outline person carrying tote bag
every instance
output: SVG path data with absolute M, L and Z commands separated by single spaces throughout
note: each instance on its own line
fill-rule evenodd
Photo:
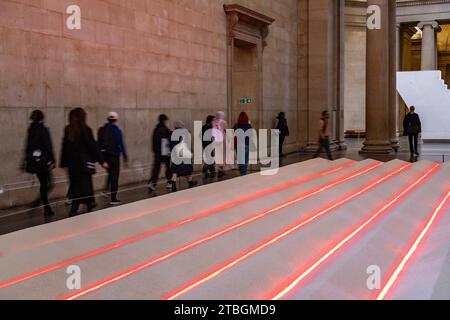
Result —
M 170 169 L 172 173 L 172 181 L 171 179 L 172 187 L 172 192 L 178 192 L 177 183 L 177 177 L 187 177 L 188 181 L 189 188 L 194 188 L 197 184 L 197 182 L 193 180 L 193 174 L 192 153 L 189 147 L 181 136 L 179 142 L 172 142 L 172 154 L 176 156 L 179 160 L 183 160 L 180 164 L 172 163 Z M 175 129 L 180 130 L 187 129 L 182 121 L 177 121 L 175 124 Z

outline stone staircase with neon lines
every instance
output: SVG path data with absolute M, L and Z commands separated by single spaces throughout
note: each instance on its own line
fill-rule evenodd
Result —
M 369 160 L 358 162 L 342 159 L 333 162 L 317 159 L 281 168 L 277 175 L 269 176 L 255 174 L 69 219 L 25 230 L 0 237 L 0 299 L 181 299 L 186 300 L 337 299 L 450 299 L 450 166 L 424 161 L 412 164 L 396 160 L 386 163 Z M 79 276 L 81 287 L 71 286 L 73 275 Z

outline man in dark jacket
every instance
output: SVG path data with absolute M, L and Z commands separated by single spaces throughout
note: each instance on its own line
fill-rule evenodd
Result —
M 118 114 L 115 112 L 110 112 L 105 125 L 99 129 L 98 136 L 98 145 L 105 161 L 109 164 L 106 190 L 110 189 L 111 205 L 119 205 L 122 203 L 118 200 L 117 195 L 119 186 L 120 166 L 120 158 L 122 154 L 126 164 L 128 161 L 128 157 L 121 129 L 117 125 L 119 118 Z
M 280 157 L 284 157 L 283 150 L 283 145 L 286 137 L 290 136 L 289 128 L 287 124 L 287 122 L 286 117 L 284 112 L 280 112 L 277 118 L 278 121 L 275 129 L 278 129 L 280 133 L 279 149 L 279 153 Z
M 409 137 L 409 141 L 410 149 L 412 155 L 419 155 L 418 148 L 418 137 L 422 130 L 421 123 L 419 115 L 415 112 L 415 108 L 413 105 L 410 109 L 410 113 L 407 114 L 405 118 L 403 123 L 404 129 L 404 135 Z
M 169 119 L 165 113 L 159 116 L 158 122 L 159 122 L 154 131 L 153 136 L 153 144 L 154 160 L 152 174 L 151 178 L 149 182 L 149 188 L 152 192 L 156 190 L 156 186 L 159 176 L 161 169 L 161 165 L 164 163 L 166 167 L 166 171 L 165 175 L 167 180 L 167 189 L 172 189 L 172 185 L 171 180 L 172 176 L 170 170 L 171 157 L 170 144 L 172 134 L 171 130 L 167 127 L 167 123 Z

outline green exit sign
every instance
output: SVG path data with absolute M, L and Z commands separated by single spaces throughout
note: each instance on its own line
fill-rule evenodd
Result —
M 249 98 L 243 98 L 239 100 L 240 104 L 249 104 L 253 103 L 253 99 Z

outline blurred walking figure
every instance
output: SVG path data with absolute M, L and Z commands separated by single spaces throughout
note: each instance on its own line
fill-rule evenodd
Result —
M 120 205 L 121 201 L 117 197 L 119 185 L 120 168 L 121 164 L 120 157 L 123 156 L 125 163 L 128 163 L 128 157 L 123 137 L 121 130 L 117 124 L 119 120 L 119 115 L 115 112 L 110 112 L 107 119 L 107 123 L 99 129 L 98 136 L 98 144 L 104 160 L 109 164 L 107 181 L 105 190 L 110 190 L 110 205 Z
M 183 137 L 180 137 L 179 141 L 171 142 L 172 146 L 172 152 L 175 153 L 178 158 L 183 160 L 183 162 L 179 164 L 172 163 L 170 170 L 172 174 L 171 184 L 173 192 L 177 192 L 177 177 L 187 177 L 190 189 L 197 185 L 197 182 L 193 180 L 193 170 L 192 157 L 191 146 L 188 146 L 186 142 Z M 182 121 L 175 121 L 175 129 L 178 130 L 187 129 Z
M 317 158 L 324 149 L 327 154 L 329 160 L 333 160 L 333 159 L 330 148 L 330 135 L 329 120 L 330 116 L 329 111 L 324 111 L 323 110 L 321 119 L 319 123 L 319 146 L 314 158 Z
M 235 137 L 235 148 L 237 153 L 240 175 L 243 176 L 247 175 L 248 171 L 249 162 L 250 146 L 250 138 L 248 137 L 245 138 L 245 142 L 240 140 Z M 253 130 L 248 116 L 244 111 L 239 116 L 237 124 L 234 127 L 235 132 L 241 129 L 245 134 L 249 130 Z
M 154 130 L 153 137 L 153 144 L 154 160 L 152 174 L 149 183 L 149 188 L 152 192 L 156 190 L 156 185 L 158 181 L 161 169 L 161 165 L 163 164 L 166 166 L 166 170 L 165 174 L 167 181 L 167 189 L 172 189 L 170 166 L 171 158 L 170 144 L 172 132 L 167 126 L 168 121 L 169 119 L 167 115 L 161 114 L 158 120 L 158 124 Z
M 280 112 L 277 118 L 277 124 L 275 128 L 275 129 L 279 130 L 280 134 L 279 149 L 279 153 L 280 157 L 286 157 L 283 153 L 283 145 L 285 141 L 286 137 L 290 136 L 289 128 L 288 126 L 286 117 L 284 112 Z
M 203 149 L 205 149 L 210 145 L 212 144 L 212 141 L 204 141 L 205 135 L 208 131 L 213 129 L 213 123 L 216 119 L 215 116 L 211 115 L 207 117 L 205 125 L 202 128 L 202 141 Z M 210 178 L 210 177 L 214 178 L 216 171 L 215 164 L 204 164 L 203 169 L 203 173 L 205 178 Z
M 215 148 L 216 170 L 218 173 L 218 178 L 221 178 L 225 176 L 226 152 L 226 130 L 228 129 L 228 125 L 225 119 L 225 113 L 219 110 L 216 114 L 216 118 L 213 122 L 213 137 Z
M 98 161 L 105 169 L 109 168 L 108 163 L 104 161 L 94 138 L 91 128 L 87 126 L 86 122 L 87 116 L 85 110 L 81 108 L 71 110 L 69 117 L 69 124 L 65 130 L 63 141 L 61 160 L 61 168 L 68 168 L 70 183 L 70 194 L 72 202 L 70 212 L 70 216 L 75 216 L 78 212 L 80 204 L 85 204 L 89 213 L 95 208 L 94 191 L 92 177 L 96 172 L 95 166 Z
M 405 117 L 403 124 L 404 128 L 404 136 L 408 136 L 411 155 L 419 155 L 418 148 L 418 139 L 419 135 L 422 131 L 421 121 L 419 115 L 415 111 L 415 106 L 411 106 L 410 111 Z
M 26 144 L 24 169 L 29 173 L 36 175 L 40 183 L 40 198 L 33 202 L 33 207 L 37 207 L 42 204 L 44 207 L 44 215 L 49 216 L 55 215 L 49 204 L 48 193 L 51 189 L 52 183 L 51 171 L 55 168 L 55 161 L 51 137 L 48 129 L 44 124 L 44 113 L 38 109 L 32 112 L 30 117 L 31 123 L 28 132 L 27 140 Z

